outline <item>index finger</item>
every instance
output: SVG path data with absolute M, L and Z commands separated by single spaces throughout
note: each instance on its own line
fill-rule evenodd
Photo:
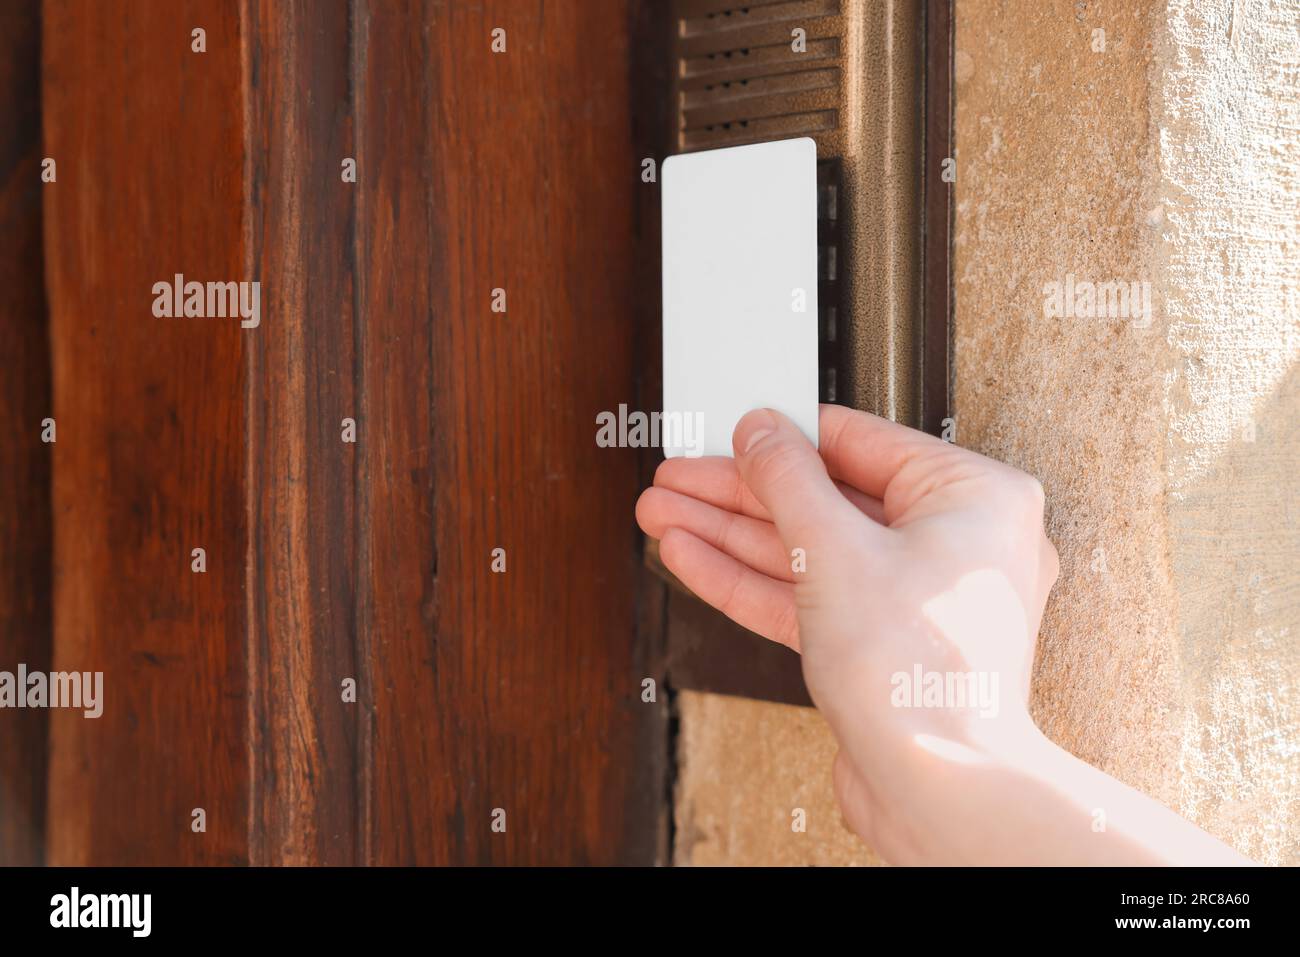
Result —
M 654 477 L 654 485 L 684 494 L 735 513 L 771 522 L 771 515 L 743 482 L 733 458 L 715 456 L 695 458 L 679 457 L 666 459 L 659 465 Z M 879 523 L 884 524 L 883 503 L 878 499 L 870 496 L 845 481 L 840 480 L 828 466 L 838 490 L 866 516 Z
M 838 405 L 821 404 L 819 416 L 819 451 L 831 476 L 840 479 L 877 499 L 883 499 L 889 483 L 907 463 L 921 453 L 956 448 L 938 438 L 878 416 Z

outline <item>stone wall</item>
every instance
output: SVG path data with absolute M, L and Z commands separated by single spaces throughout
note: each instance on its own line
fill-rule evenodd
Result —
M 1261 862 L 1300 865 L 1300 511 L 1293 494 L 1300 481 L 1300 242 L 1300 4 L 1292 0 L 1093 0 L 959 0 L 956 6 L 955 410 L 959 443 L 1037 474 L 1047 490 L 1049 531 L 1063 566 L 1042 627 L 1032 704 L 1037 720 L 1054 741 L 1167 804 Z M 676 861 L 683 864 L 830 864 L 879 862 L 841 824 L 829 787 L 834 743 L 814 711 L 690 693 L 681 695 Z M 1051 284 L 1120 283 L 1139 292 L 1129 316 L 1057 316 L 1045 302 Z M 807 832 L 791 830 L 795 808 L 807 814 Z

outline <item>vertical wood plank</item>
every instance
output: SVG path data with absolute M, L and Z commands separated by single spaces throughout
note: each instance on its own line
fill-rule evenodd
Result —
M 38 1 L 0 5 L 0 131 L 0 230 L 6 251 L 0 259 L 0 446 L 0 626 L 0 669 L 16 675 L 19 663 L 33 671 L 48 670 L 51 652 L 50 576 L 51 572 L 50 451 L 41 439 L 41 421 L 52 414 L 41 233 L 40 26 Z M 34 865 L 42 862 L 45 807 L 47 713 L 42 710 L 0 710 L 0 866 Z
M 55 407 L 61 430 L 54 463 L 56 666 L 105 672 L 106 714 L 96 722 L 60 713 L 52 719 L 51 860 L 57 863 L 615 863 L 662 857 L 664 798 L 663 714 L 641 700 L 641 680 L 658 666 L 637 642 L 637 452 L 596 447 L 595 413 L 635 399 L 632 212 L 639 170 L 630 146 L 627 3 L 465 8 L 436 3 L 133 5 L 122 10 L 68 0 L 45 0 L 52 37 L 43 57 L 48 150 L 62 156 L 59 194 L 47 197 Z M 261 281 L 263 323 L 152 317 L 152 284 L 179 272 L 199 281 Z M 190 573 L 189 550 L 208 548 L 208 572 Z M 340 700 L 344 677 L 361 683 L 356 707 Z M 507 29 L 508 53 L 490 53 L 492 27 Z M 357 419 L 357 446 L 341 442 L 341 418 Z M 507 289 L 507 315 L 489 311 L 493 287 Z M 358 183 L 342 183 L 339 162 L 357 157 Z M 189 832 L 191 809 L 206 809 L 207 833 Z M 207 30 L 207 52 L 191 53 L 190 30 Z M 508 572 L 491 573 L 494 547 L 506 548 Z M 492 832 L 491 812 L 506 810 L 507 832 Z
M 634 399 L 632 211 L 640 172 L 630 147 L 627 3 L 360 3 L 358 7 L 359 197 L 360 361 L 363 402 L 360 631 L 372 710 L 367 734 L 374 775 L 366 798 L 367 859 L 379 863 L 611 863 L 654 859 L 663 794 L 663 756 L 655 747 L 656 707 L 640 700 L 646 666 L 635 644 L 637 451 L 596 447 L 595 415 Z M 506 53 L 490 50 L 494 28 L 506 30 Z M 490 311 L 496 288 L 506 291 L 506 314 Z M 504 548 L 507 572 L 492 573 L 492 552 Z M 504 834 L 491 830 L 497 808 L 506 811 Z
M 248 432 L 250 674 L 254 677 L 249 747 L 253 776 L 252 860 L 267 864 L 351 864 L 356 862 L 358 773 L 356 732 L 358 703 L 343 701 L 342 682 L 356 679 L 354 603 L 354 445 L 343 443 L 342 419 L 359 417 L 354 400 L 352 251 L 355 184 L 342 181 L 342 160 L 353 155 L 348 5 L 250 2 L 244 3 L 245 81 L 249 152 L 250 272 L 263 282 L 266 322 L 248 337 Z
M 240 38 L 237 6 L 168 0 L 122 4 L 45 0 L 43 60 L 45 151 L 58 160 L 58 186 L 45 189 L 46 254 L 58 441 L 53 453 L 55 668 L 104 673 L 104 712 L 95 721 L 66 710 L 51 714 L 49 861 L 56 864 L 238 864 L 248 860 L 247 655 L 244 640 L 245 532 L 242 335 L 237 319 L 154 318 L 152 286 L 177 274 L 201 281 L 246 281 L 242 236 L 244 210 Z M 191 572 L 191 549 L 207 548 L 207 573 Z M 206 29 L 206 53 L 191 52 L 191 30 Z M 190 829 L 195 807 L 206 812 L 206 833 Z

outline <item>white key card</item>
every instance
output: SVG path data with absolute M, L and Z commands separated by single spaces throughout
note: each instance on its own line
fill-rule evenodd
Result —
M 660 433 L 666 455 L 732 455 L 732 434 L 739 419 L 751 409 L 766 407 L 785 413 L 816 445 L 818 436 L 818 345 L 816 157 L 814 140 L 801 138 L 668 157 L 662 168 L 663 310 L 663 381 L 664 413 Z

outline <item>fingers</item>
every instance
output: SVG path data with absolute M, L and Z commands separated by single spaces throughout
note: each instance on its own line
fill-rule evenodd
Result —
M 737 468 L 744 483 L 771 515 L 786 546 L 811 547 L 830 540 L 847 524 L 862 521 L 834 485 L 818 452 L 793 422 L 774 410 L 756 410 L 745 415 L 737 425 L 733 437 Z
M 885 512 L 882 501 L 873 497 L 846 483 L 837 479 L 832 476 L 835 487 L 857 510 L 879 524 L 886 525 Z
M 660 557 L 666 567 L 697 596 L 722 612 L 742 627 L 798 651 L 799 647 L 798 629 L 793 585 L 777 581 L 750 568 L 687 531 L 677 528 L 668 528 L 660 542 Z
M 823 404 L 820 408 L 819 423 L 819 450 L 830 474 L 878 500 L 883 500 L 890 480 L 916 455 L 928 451 L 957 448 L 937 438 L 877 416 L 840 406 Z
M 677 457 L 665 459 L 659 466 L 654 477 L 654 485 L 695 498 L 731 512 L 770 522 L 771 518 L 766 509 L 744 484 L 736 467 L 734 459 L 717 456 L 695 458 Z
M 951 505 L 951 497 L 938 494 L 941 490 L 960 486 L 969 489 L 971 480 L 992 480 L 994 489 L 1012 490 L 1033 484 L 1021 472 L 969 450 L 868 413 L 831 405 L 822 405 L 819 420 L 820 451 L 831 474 L 884 502 L 882 522 L 895 529 L 929 511 L 940 510 Z
M 887 486 L 905 465 L 921 454 L 944 453 L 944 459 L 964 451 L 934 437 L 871 414 L 835 405 L 822 405 L 819 418 L 819 452 L 827 472 L 842 495 L 860 511 L 880 524 L 887 524 L 882 502 Z M 743 481 L 735 458 L 709 457 L 694 459 L 681 457 L 665 460 L 656 472 L 654 485 L 676 491 L 736 513 L 768 521 L 772 516 Z M 982 458 L 970 452 L 963 456 L 969 466 Z
M 664 460 L 659 466 L 654 477 L 654 485 L 680 493 L 729 511 L 770 522 L 772 517 L 743 482 L 733 458 L 712 456 L 697 458 L 677 457 Z M 861 512 L 876 522 L 884 523 L 884 509 L 880 500 L 872 497 L 844 482 L 836 480 L 835 484 L 840 493 Z
M 790 559 L 772 523 L 733 512 L 667 489 L 652 487 L 644 492 L 637 503 L 636 513 L 639 526 L 652 538 L 661 539 L 668 528 L 675 527 L 683 529 L 763 574 L 778 580 L 793 581 Z

